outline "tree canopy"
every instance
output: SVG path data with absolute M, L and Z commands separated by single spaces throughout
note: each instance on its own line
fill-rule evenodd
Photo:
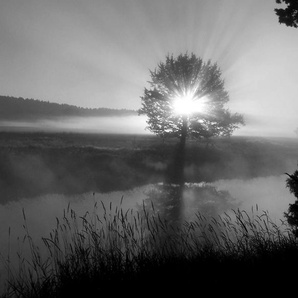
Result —
M 200 138 L 208 138 L 216 136 L 230 136 L 235 129 L 244 124 L 243 116 L 237 113 L 233 114 L 223 106 L 229 101 L 229 96 L 224 87 L 224 82 L 221 71 L 217 64 L 210 61 L 205 62 L 194 54 L 185 53 L 175 57 L 171 55 L 166 56 L 165 62 L 160 62 L 155 70 L 150 72 L 151 77 L 150 88 L 144 90 L 144 94 L 141 98 L 143 107 L 139 110 L 139 114 L 144 114 L 148 116 L 147 124 L 149 130 L 162 137 L 173 136 L 183 138 L 187 137 Z
M 275 9 L 275 12 L 279 18 L 279 22 L 291 27 L 298 28 L 298 1 L 296 0 L 276 0 L 276 3 L 281 4 L 286 4 L 287 6 L 288 7 L 284 8 Z

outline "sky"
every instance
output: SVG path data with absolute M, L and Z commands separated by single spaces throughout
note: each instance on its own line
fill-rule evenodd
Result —
M 294 130 L 298 127 L 297 113 L 298 109 L 298 29 L 287 27 L 279 23 L 273 8 L 281 7 L 272 0 L 65 0 L 0 0 L 0 95 L 31 98 L 92 108 L 99 107 L 137 109 L 141 107 L 141 96 L 150 79 L 150 70 L 154 70 L 158 63 L 164 61 L 166 54 L 194 53 L 205 60 L 216 62 L 221 69 L 226 89 L 229 93 L 230 100 L 227 106 L 231 111 L 244 114 L 247 125 L 237 133 L 245 135 L 295 136 Z

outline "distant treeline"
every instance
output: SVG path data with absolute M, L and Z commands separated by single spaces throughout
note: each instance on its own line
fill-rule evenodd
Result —
M 138 113 L 134 110 L 120 109 L 98 108 L 95 109 L 78 107 L 73 105 L 53 103 L 50 102 L 32 99 L 25 99 L 21 97 L 18 98 L 9 96 L 0 96 L 0 120 L 30 120 L 32 121 L 40 119 L 50 119 L 62 117 L 94 117 L 117 116 L 126 116 L 135 115 Z

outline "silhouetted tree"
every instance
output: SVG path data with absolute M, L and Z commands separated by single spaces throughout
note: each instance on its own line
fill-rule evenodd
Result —
M 139 111 L 139 114 L 144 114 L 148 116 L 147 122 L 149 130 L 162 137 L 171 136 L 179 137 L 181 142 L 184 143 L 187 137 L 202 138 L 206 138 L 216 136 L 228 136 L 240 125 L 244 124 L 243 117 L 239 114 L 231 114 L 224 106 L 229 100 L 228 94 L 224 87 L 224 82 L 221 76 L 221 71 L 216 64 L 212 64 L 210 60 L 204 64 L 201 58 L 197 58 L 194 54 L 181 54 L 175 58 L 171 55 L 166 56 L 166 61 L 159 63 L 157 69 L 150 71 L 151 76 L 150 89 L 145 88 L 142 98 L 142 107 Z M 193 105 L 187 108 L 191 110 L 185 111 L 183 105 Z M 177 109 L 177 101 L 179 105 L 178 109 L 181 108 L 181 113 Z
M 188 137 L 197 138 L 210 138 L 216 136 L 230 136 L 235 129 L 244 124 L 243 116 L 239 114 L 231 114 L 224 106 L 229 100 L 228 92 L 225 90 L 221 72 L 217 64 L 212 64 L 210 60 L 206 62 L 192 54 L 181 54 L 175 58 L 171 55 L 166 56 L 165 62 L 160 62 L 155 70 L 150 72 L 151 78 L 150 85 L 150 89 L 145 88 L 144 94 L 141 98 L 143 107 L 139 110 L 139 114 L 144 114 L 148 116 L 147 122 L 149 130 L 162 137 L 172 136 L 180 138 L 180 144 L 177 155 L 177 173 L 181 172 L 184 163 L 183 159 L 184 155 L 185 142 Z
M 291 175 L 287 173 L 286 174 L 290 178 L 287 178 L 286 184 L 290 191 L 290 192 L 294 194 L 297 199 L 295 200 L 294 204 L 289 204 L 288 212 L 284 214 L 288 222 L 292 229 L 293 233 L 297 238 L 298 236 L 298 170 L 297 170 Z
M 279 18 L 279 23 L 282 23 L 288 26 L 296 28 L 298 27 L 298 1 L 296 0 L 276 0 L 276 3 L 281 4 L 284 2 L 287 6 L 288 7 L 284 8 L 275 9 L 275 12 Z

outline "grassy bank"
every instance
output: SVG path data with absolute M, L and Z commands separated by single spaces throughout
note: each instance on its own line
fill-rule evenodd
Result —
M 82 194 L 90 191 L 99 192 L 123 191 L 144 185 L 163 181 L 171 179 L 173 172 L 172 165 L 175 158 L 176 139 L 170 139 L 163 143 L 161 139 L 151 136 L 71 134 L 55 133 L 0 133 L 0 204 L 23 198 L 30 198 L 50 193 L 70 195 Z M 214 139 L 210 145 L 202 141 L 196 142 L 190 140 L 187 145 L 185 159 L 185 178 L 187 182 L 212 182 L 222 179 L 249 179 L 257 177 L 278 176 L 286 172 L 291 172 L 295 169 L 298 158 L 297 150 L 298 140 L 292 139 L 274 139 L 233 137 L 228 139 Z
M 19 267 L 16 271 L 6 262 L 9 275 L 7 290 L 3 297 L 98 297 L 105 294 L 121 294 L 138 295 L 142 293 L 151 294 L 194 293 L 224 293 L 228 287 L 234 290 L 241 289 L 246 293 L 259 289 L 270 291 L 273 287 L 288 290 L 296 279 L 292 269 L 298 266 L 298 248 L 296 240 L 283 222 L 279 225 L 271 221 L 268 213 L 254 210 L 251 215 L 242 210 L 235 210 L 230 214 L 207 218 L 198 212 L 194 221 L 169 224 L 166 218 L 161 218 L 158 213 L 147 212 L 145 207 L 135 211 L 131 210 L 125 211 L 119 206 L 102 206 L 95 205 L 94 212 L 80 217 L 69 207 L 65 212 L 63 218 L 57 220 L 57 225 L 50 235 L 42 239 L 47 253 L 41 254 L 42 249 L 34 244 L 26 223 L 26 216 L 24 212 L 25 242 L 31 249 L 31 258 L 26 260 L 19 254 Z M 102 218 L 98 218 L 98 208 L 102 208 L 105 214 Z

